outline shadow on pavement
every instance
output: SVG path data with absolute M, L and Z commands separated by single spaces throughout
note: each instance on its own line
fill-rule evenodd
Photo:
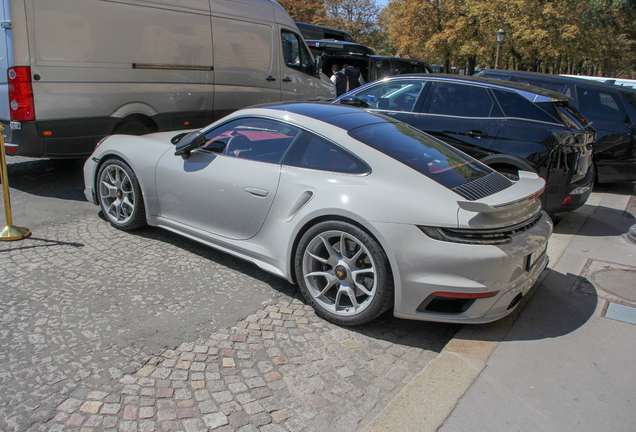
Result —
M 537 340 L 560 337 L 574 332 L 586 324 L 595 312 L 599 299 L 593 286 L 587 279 L 571 274 L 565 274 L 549 269 L 540 286 L 533 288 L 520 304 L 520 312 L 514 313 L 496 322 L 482 325 L 475 325 L 470 328 L 464 328 L 462 339 L 469 340 L 498 342 L 503 341 L 522 341 Z M 514 322 L 514 332 L 510 331 Z
M 371 338 L 397 344 L 440 352 L 446 344 L 457 332 L 461 326 L 452 324 L 405 320 L 396 318 L 389 311 L 370 323 L 360 326 L 341 328 L 359 333 Z M 196 255 L 260 281 L 266 284 L 283 295 L 295 297 L 306 303 L 296 286 L 283 279 L 261 270 L 258 266 L 176 234 L 155 227 L 148 227 L 126 233 L 157 241 L 169 243 Z M 100 218 L 104 219 L 101 211 Z
M 84 159 L 53 160 L 49 159 L 32 159 L 21 158 L 16 162 L 12 163 L 10 157 L 7 161 L 7 170 L 10 187 L 32 195 L 57 198 L 65 200 L 86 201 L 84 194 L 83 165 Z

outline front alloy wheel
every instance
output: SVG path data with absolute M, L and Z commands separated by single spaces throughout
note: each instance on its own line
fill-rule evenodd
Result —
M 110 159 L 103 164 L 99 172 L 97 188 L 99 203 L 104 215 L 113 226 L 122 230 L 130 230 L 138 228 L 146 224 L 145 210 L 140 188 L 136 177 L 131 168 L 119 159 Z
M 362 324 L 375 318 L 390 307 L 393 297 L 393 287 L 388 268 L 388 261 L 384 252 L 375 240 L 365 232 L 354 226 L 343 222 L 335 221 L 321 223 L 311 228 L 302 238 L 296 255 L 296 272 L 300 289 L 308 302 L 315 308 L 318 315 L 337 324 L 348 325 Z

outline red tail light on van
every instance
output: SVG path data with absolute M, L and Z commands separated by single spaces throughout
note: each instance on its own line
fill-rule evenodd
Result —
M 9 97 L 9 102 L 12 121 L 31 121 L 35 120 L 33 93 L 31 83 L 30 67 L 14 67 L 8 69 Z

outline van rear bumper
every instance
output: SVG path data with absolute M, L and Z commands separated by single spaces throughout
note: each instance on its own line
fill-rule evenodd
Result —
M 67 158 L 75 158 L 86 157 L 90 155 L 101 138 L 106 135 L 113 127 L 117 119 L 108 118 L 92 119 L 82 119 L 58 121 L 33 121 L 20 123 L 20 129 L 11 129 L 9 121 L 3 120 L 1 122 L 5 129 L 3 133 L 5 137 L 6 151 L 7 155 L 34 157 Z M 50 132 L 50 137 L 44 135 L 45 131 Z
M 19 130 L 10 128 L 10 122 L 4 119 L 0 120 L 5 129 L 3 133 L 5 140 L 8 155 L 32 157 L 63 158 L 87 158 L 94 150 L 96 145 L 103 137 L 112 134 L 118 124 L 126 122 L 131 118 L 99 117 L 64 120 L 54 120 L 21 122 Z M 214 120 L 214 111 L 198 111 L 165 113 L 145 118 L 151 132 L 185 129 L 202 128 Z M 140 118 L 136 115 L 134 120 Z

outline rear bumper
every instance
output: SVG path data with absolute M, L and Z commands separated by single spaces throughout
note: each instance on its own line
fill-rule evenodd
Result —
M 592 167 L 583 179 L 575 183 L 572 183 L 558 190 L 550 192 L 546 200 L 544 210 L 551 215 L 558 213 L 573 211 L 585 204 L 591 193 L 593 188 L 595 177 L 595 171 Z

